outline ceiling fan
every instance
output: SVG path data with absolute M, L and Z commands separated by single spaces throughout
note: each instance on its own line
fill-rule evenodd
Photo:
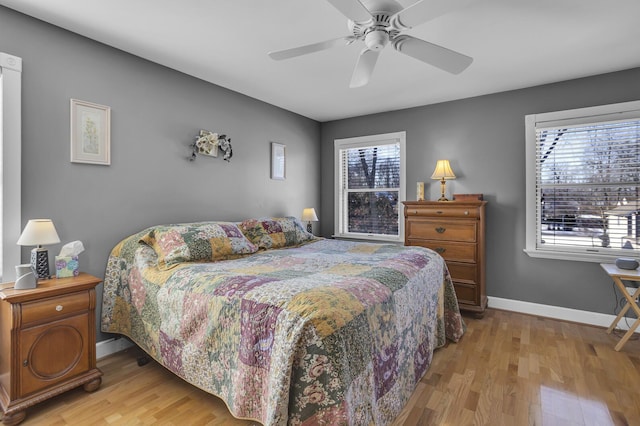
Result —
M 404 54 L 453 74 L 458 74 L 467 68 L 472 62 L 473 58 L 438 45 L 401 33 L 401 32 L 433 19 L 455 9 L 463 6 L 472 0 L 421 0 L 405 8 L 395 0 L 326 0 L 348 18 L 347 26 L 352 35 L 303 46 L 268 53 L 273 60 L 283 60 L 335 47 L 349 45 L 357 41 L 363 41 L 366 47 L 361 51 L 350 82 L 350 88 L 364 86 L 369 82 L 379 55 L 383 48 L 390 42 L 396 51 Z

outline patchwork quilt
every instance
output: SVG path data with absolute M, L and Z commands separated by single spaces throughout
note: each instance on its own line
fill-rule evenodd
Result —
M 152 246 L 140 240 L 150 232 L 146 230 L 122 240 L 111 252 L 105 275 L 101 324 L 102 331 L 126 335 L 157 361 L 188 382 L 224 400 L 235 417 L 257 420 L 265 425 L 388 425 L 399 414 L 430 364 L 434 349 L 445 344 L 447 338 L 455 342 L 463 336 L 464 329 L 452 283 L 443 258 L 426 248 L 332 240 L 316 240 L 300 246 L 262 250 L 229 260 L 184 262 L 168 268 L 158 265 L 158 254 Z

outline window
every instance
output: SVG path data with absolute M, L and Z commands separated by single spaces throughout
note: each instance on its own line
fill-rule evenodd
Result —
M 20 264 L 20 247 L 16 245 L 21 231 L 20 195 L 21 179 L 21 81 L 21 58 L 5 54 L 0 52 L 0 278 L 1 282 L 13 280 L 15 273 L 13 266 Z
M 625 256 L 636 257 L 640 255 L 640 101 L 526 116 L 527 182 L 527 254 L 537 257 L 602 262 Z
M 335 140 L 334 144 L 336 178 L 335 183 L 335 237 L 341 237 L 395 241 L 403 241 L 404 234 L 402 202 L 405 198 L 405 132 L 394 133 Z

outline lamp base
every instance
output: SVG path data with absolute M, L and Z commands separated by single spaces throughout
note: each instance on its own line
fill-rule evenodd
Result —
M 51 277 L 50 272 L 48 258 L 48 250 L 40 247 L 41 248 L 34 248 L 31 252 L 31 264 L 34 269 L 36 273 L 37 278 L 48 279 Z
M 310 220 L 308 223 L 307 221 L 307 226 L 306 228 L 307 232 L 312 233 L 313 233 L 312 230 L 312 224 Z
M 445 197 L 446 183 L 446 182 L 444 178 L 442 178 L 441 181 L 441 197 L 437 200 L 440 201 L 450 201 Z

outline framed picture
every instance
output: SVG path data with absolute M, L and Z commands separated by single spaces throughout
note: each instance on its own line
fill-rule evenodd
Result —
M 286 176 L 286 146 L 283 144 L 271 142 L 271 179 L 278 180 L 284 180 Z
M 424 182 L 417 182 L 417 187 L 416 200 L 419 201 L 424 201 Z
M 71 99 L 71 121 L 70 126 L 71 156 L 70 161 L 77 163 L 85 163 L 103 165 L 110 165 L 110 107 L 96 104 L 75 99 Z

